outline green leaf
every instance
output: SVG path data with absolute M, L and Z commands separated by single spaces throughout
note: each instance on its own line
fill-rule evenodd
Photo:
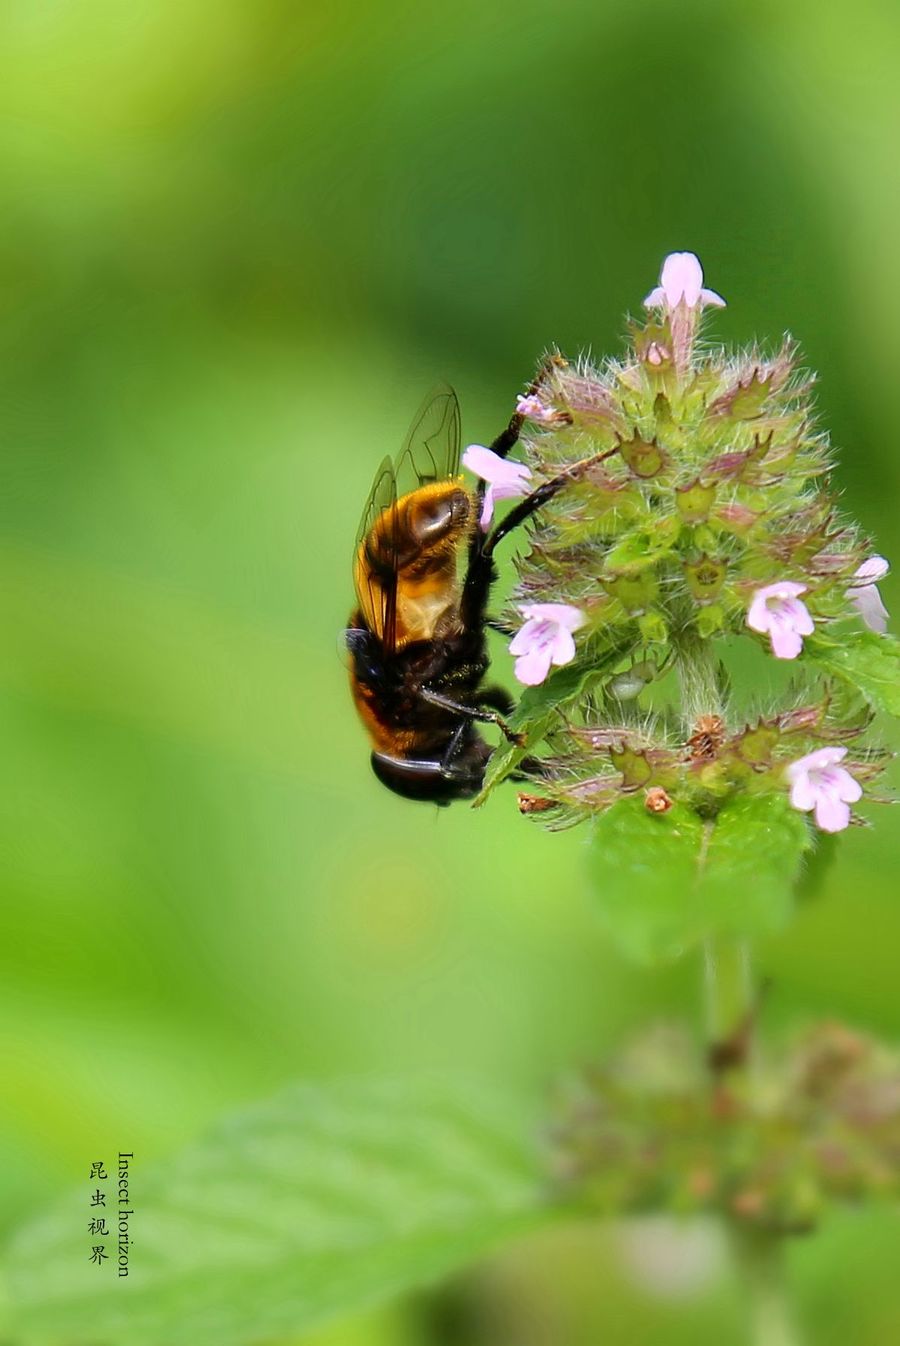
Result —
M 553 723 L 557 709 L 566 702 L 580 695 L 590 681 L 601 674 L 608 663 L 619 656 L 617 652 L 598 662 L 596 658 L 589 663 L 580 660 L 554 670 L 544 683 L 525 690 L 509 720 L 509 727 L 525 736 L 525 745 L 521 746 L 505 741 L 496 748 L 489 761 L 482 792 L 474 801 L 474 808 L 483 804 L 495 787 L 515 770 L 536 744 L 546 735 Z
M 631 956 L 643 962 L 675 958 L 709 935 L 753 936 L 779 928 L 791 914 L 794 885 L 811 838 L 805 818 L 791 808 L 785 795 L 739 796 L 710 821 L 677 804 L 665 814 L 651 814 L 638 798 L 618 803 L 597 820 L 590 855 L 591 874 L 601 917 L 618 944 Z
M 523 1140 L 529 1128 L 516 1113 L 468 1088 L 454 1088 L 431 1080 L 404 1086 L 362 1082 L 298 1087 L 235 1116 L 180 1158 L 145 1171 L 138 1154 L 131 1165 L 130 1275 L 118 1278 L 114 1240 L 109 1263 L 91 1266 L 87 1182 L 57 1211 L 28 1225 L 13 1242 L 7 1266 L 18 1346 L 242 1346 L 301 1331 L 335 1314 L 352 1312 L 444 1276 L 554 1214 L 542 1200 L 534 1159 Z M 117 1222 L 115 1157 L 107 1157 L 109 1226 Z
M 867 631 L 854 630 L 843 632 L 839 643 L 820 636 L 808 639 L 804 653 L 824 670 L 848 683 L 860 692 L 873 707 L 900 717 L 900 643 L 895 636 Z

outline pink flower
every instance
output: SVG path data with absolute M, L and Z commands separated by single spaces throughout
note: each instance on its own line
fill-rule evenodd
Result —
M 691 252 L 671 253 L 664 260 L 660 276 L 660 283 L 644 300 L 644 307 L 665 307 L 673 310 L 682 300 L 689 309 L 711 305 L 724 307 L 726 301 L 715 292 L 703 287 L 703 271 L 698 258 Z
M 888 572 L 889 564 L 886 559 L 878 555 L 874 555 L 861 564 L 855 573 L 854 578 L 857 582 L 851 585 L 848 594 L 851 603 L 856 608 L 864 623 L 872 630 L 880 634 L 885 632 L 887 626 L 888 614 L 877 587 L 877 581 L 881 580 Z
M 463 465 L 487 483 L 480 523 L 482 531 L 487 531 L 491 524 L 495 500 L 523 497 L 528 494 L 531 471 L 526 465 L 505 459 L 484 446 L 474 444 L 467 447 L 463 455 Z
M 792 581 L 783 581 L 763 587 L 755 592 L 747 616 L 747 625 L 755 631 L 769 635 L 773 652 L 778 659 L 795 659 L 802 650 L 804 636 L 813 635 L 814 623 L 804 603 L 799 599 L 799 595 L 806 592 L 807 585 Z
M 847 747 L 825 747 L 809 754 L 788 765 L 786 772 L 791 785 L 790 800 L 793 807 L 805 813 L 815 809 L 815 822 L 820 829 L 827 832 L 837 832 L 847 827 L 850 820 L 850 805 L 862 797 L 862 788 L 846 769 L 838 765 L 846 755 Z
M 516 413 L 539 423 L 546 423 L 554 420 L 558 414 L 555 408 L 547 406 L 534 394 L 529 395 L 524 394 L 517 396 Z
M 579 609 L 570 604 L 527 604 L 519 607 L 526 621 L 509 646 L 510 653 L 517 656 L 514 672 L 517 679 L 526 686 L 538 685 L 545 680 L 552 665 L 561 666 L 571 662 L 575 655 L 575 644 L 572 632 L 582 626 L 587 619 Z

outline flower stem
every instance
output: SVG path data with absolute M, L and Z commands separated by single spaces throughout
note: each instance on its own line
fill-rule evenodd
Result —
M 754 1346 L 800 1346 L 801 1340 L 789 1302 L 785 1280 L 784 1250 L 779 1236 L 759 1231 L 736 1231 L 734 1237 L 734 1249 L 739 1269 L 747 1288 L 750 1305 L 748 1341 Z
M 724 936 L 707 938 L 703 948 L 707 1035 L 708 1041 L 713 1045 L 729 1041 L 747 1027 L 754 1010 L 754 1000 L 749 949 L 746 941 Z
M 711 648 L 709 641 L 704 641 L 688 628 L 680 631 L 673 637 L 676 653 L 676 665 L 680 687 L 682 717 L 689 735 L 699 720 L 703 717 L 718 717 L 724 720 L 723 691 L 720 661 Z

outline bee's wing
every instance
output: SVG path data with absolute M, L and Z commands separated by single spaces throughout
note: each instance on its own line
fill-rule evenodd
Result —
M 395 563 L 375 578 L 368 564 L 364 552 L 366 540 L 376 522 L 384 512 L 393 506 L 397 498 L 397 489 L 394 468 L 390 458 L 385 457 L 377 470 L 361 519 L 354 549 L 354 584 L 359 605 L 371 624 L 371 628 L 389 651 L 395 646 L 397 567 Z
M 445 385 L 430 393 L 417 412 L 403 445 L 393 464 L 386 458 L 378 469 L 360 523 L 354 556 L 354 581 L 360 608 L 388 653 L 396 649 L 398 564 L 397 556 L 400 540 L 395 530 L 389 528 L 380 538 L 381 565 L 377 575 L 373 573 L 365 553 L 365 542 L 380 517 L 396 503 L 398 497 L 427 484 L 454 478 L 459 474 L 460 446 L 460 412 L 455 392 Z
M 458 400 L 453 389 L 446 385 L 440 385 L 425 398 L 416 415 L 394 464 L 398 495 L 402 495 L 423 485 L 454 478 L 459 475 L 461 422 Z

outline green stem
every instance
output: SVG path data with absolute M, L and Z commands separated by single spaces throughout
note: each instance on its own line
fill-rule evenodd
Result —
M 731 935 L 709 936 L 703 947 L 706 1012 L 706 1032 L 711 1064 L 716 1073 L 727 1071 L 732 1084 L 745 1077 L 756 1006 L 748 943 Z M 799 1346 L 789 1304 L 784 1275 L 782 1238 L 775 1232 L 746 1229 L 732 1221 L 733 1246 L 737 1263 L 747 1287 L 750 1301 L 750 1340 L 754 1346 Z M 704 717 L 724 717 L 722 667 L 709 646 L 687 624 L 679 631 L 675 644 L 683 716 L 687 735 L 695 734 Z M 714 821 L 706 823 L 711 836 Z
M 747 1024 L 754 1008 L 754 1000 L 749 949 L 746 941 L 724 936 L 707 938 L 703 946 L 707 1036 L 711 1044 L 720 1043 L 730 1038 Z
M 759 1232 L 739 1231 L 734 1238 L 734 1248 L 739 1268 L 748 1290 L 750 1305 L 749 1331 L 748 1338 L 753 1346 L 800 1346 L 800 1338 L 788 1298 L 785 1274 L 783 1241 L 776 1235 Z
M 681 692 L 682 714 L 689 733 L 693 732 L 698 720 L 705 716 L 717 716 L 724 719 L 720 661 L 713 651 L 710 642 L 703 640 L 687 626 L 672 637 L 676 648 L 676 664 Z

